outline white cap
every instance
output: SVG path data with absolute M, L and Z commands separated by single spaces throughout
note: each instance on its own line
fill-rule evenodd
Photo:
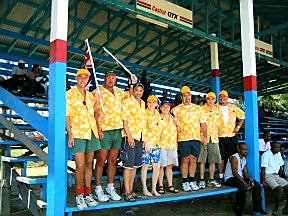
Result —
M 26 64 L 26 62 L 22 60 L 19 60 L 18 63 L 21 63 Z

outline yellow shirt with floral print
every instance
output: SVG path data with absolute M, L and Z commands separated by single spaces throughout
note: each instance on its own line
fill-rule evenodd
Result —
M 145 107 L 145 103 L 142 99 L 140 105 L 138 102 L 133 95 L 123 100 L 122 105 L 122 119 L 128 121 L 128 124 L 129 130 L 133 139 L 140 141 L 144 130 L 146 126 L 146 119 L 145 114 L 146 116 Z M 126 136 L 126 134 L 124 130 L 123 131 L 123 135 Z
M 176 107 L 172 109 L 172 112 L 179 121 L 181 126 L 181 130 L 178 134 L 178 142 L 181 141 L 197 140 L 201 140 L 200 134 L 201 126 L 200 128 L 200 123 L 206 123 L 207 119 L 206 115 L 201 107 L 197 105 L 193 104 L 186 106 L 183 104 L 181 104 Z
M 177 129 L 175 124 L 172 118 L 170 117 L 169 116 L 169 120 L 165 118 L 161 118 L 161 126 L 162 130 L 161 132 L 159 146 L 160 148 L 164 148 L 170 150 L 176 150 L 178 149 L 177 136 Z
M 236 119 L 245 119 L 245 112 L 239 108 L 235 105 L 231 104 L 227 104 L 228 108 L 228 113 L 229 119 L 227 123 L 228 124 L 225 124 L 223 114 L 221 110 L 221 105 L 218 104 L 219 108 L 221 112 L 220 125 L 219 133 L 219 137 L 232 137 L 236 135 L 233 132 L 236 126 Z
M 161 118 L 159 112 L 155 109 L 151 111 L 148 109 L 146 109 L 146 127 L 143 133 L 143 140 L 149 144 L 151 148 L 155 148 L 158 147 L 159 143 L 160 136 L 161 132 L 161 126 L 160 122 Z
M 96 100 L 92 93 L 88 91 L 86 91 L 86 105 L 84 105 L 84 98 L 83 96 L 78 89 L 76 85 L 70 89 L 70 90 L 66 92 L 66 116 L 70 118 L 71 126 L 71 130 L 73 138 L 87 139 L 91 139 L 91 130 L 92 130 L 96 138 L 98 138 L 98 134 L 95 117 L 94 116 L 94 105 Z
M 213 105 L 212 110 L 207 104 L 207 103 L 202 106 L 202 108 L 207 116 L 207 140 L 209 143 L 211 138 L 211 143 L 219 143 L 219 138 L 218 140 L 219 132 L 221 114 L 221 111 L 217 105 Z M 202 132 L 201 135 L 202 137 Z
M 129 92 L 125 92 L 117 87 L 113 87 L 114 93 L 115 94 L 113 94 L 103 86 L 100 87 L 100 92 L 102 96 L 103 100 L 101 101 L 103 101 L 104 113 L 101 107 L 100 109 L 99 124 L 103 132 L 104 131 L 118 129 L 119 129 L 123 128 L 123 124 L 122 111 L 121 113 L 122 107 L 122 103 L 123 99 L 129 97 Z

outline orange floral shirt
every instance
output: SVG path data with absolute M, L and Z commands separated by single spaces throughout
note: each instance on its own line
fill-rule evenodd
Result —
M 210 138 L 212 143 L 219 143 L 219 138 L 218 140 L 219 132 L 220 123 L 221 113 L 222 115 L 221 111 L 217 105 L 214 105 L 212 109 L 210 110 L 209 106 L 206 104 L 205 103 L 202 107 L 207 116 L 207 141 L 210 142 Z
M 140 141 L 144 130 L 145 130 L 146 126 L 146 118 L 145 103 L 142 99 L 141 102 L 141 106 L 138 102 L 133 95 L 123 100 L 122 107 L 122 114 L 123 120 L 129 121 L 128 122 L 128 124 L 129 130 L 133 139 Z M 126 136 L 126 134 L 124 130 L 123 131 L 123 135 Z
M 83 104 L 84 98 L 76 86 L 75 86 L 70 89 L 70 90 L 66 92 L 66 117 L 67 115 L 70 119 L 71 125 L 71 130 L 73 137 L 74 138 L 87 139 L 91 139 L 91 130 L 92 130 L 96 138 L 98 138 L 98 132 L 94 115 L 94 105 L 96 101 L 96 100 L 92 93 L 88 91 L 86 91 L 86 105 Z
M 200 132 L 201 128 L 200 123 L 206 123 L 207 119 L 206 115 L 201 107 L 197 105 L 193 104 L 190 105 L 186 107 L 184 104 L 181 104 L 176 107 L 172 109 L 172 112 L 179 121 L 181 126 L 181 130 L 178 134 L 178 142 L 181 141 L 197 140 L 201 141 Z
M 123 128 L 122 107 L 122 103 L 123 99 L 129 97 L 129 92 L 125 92 L 122 90 L 116 87 L 113 88 L 114 92 L 114 94 L 113 94 L 103 86 L 100 86 L 100 92 L 102 96 L 103 99 L 104 113 L 101 107 L 100 109 L 99 124 L 103 132 L 104 131 L 118 129 L 119 129 Z
M 225 124 L 223 114 L 221 110 L 221 106 L 219 105 L 218 105 L 221 112 L 220 125 L 219 133 L 219 137 L 232 137 L 236 135 L 233 132 L 236 126 L 236 119 L 245 119 L 245 112 L 239 108 L 235 105 L 231 104 L 228 103 L 228 111 L 229 119 L 227 123 L 228 124 Z

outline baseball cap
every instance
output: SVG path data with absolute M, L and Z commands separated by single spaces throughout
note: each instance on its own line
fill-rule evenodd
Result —
M 18 63 L 21 64 L 25 64 L 27 63 L 23 60 L 19 60 Z
M 112 75 L 116 76 L 116 75 L 113 71 L 110 71 L 106 72 L 106 73 L 104 77 L 106 77 L 110 75 Z
M 214 99 L 216 99 L 216 96 L 214 92 L 210 92 L 208 93 L 206 98 L 210 97 Z
M 167 104 L 171 106 L 171 100 L 169 99 L 163 99 L 161 102 L 161 106 L 165 104 Z
M 223 95 L 227 97 L 228 97 L 228 92 L 225 90 L 221 90 L 223 91 L 220 91 L 219 95 Z
M 149 102 L 154 101 L 154 102 L 158 103 L 158 100 L 156 96 L 152 95 L 150 95 L 147 100 L 147 102 Z
M 134 89 L 139 86 L 141 86 L 144 90 L 144 85 L 142 83 L 138 82 L 133 85 L 133 89 Z
M 183 94 L 188 93 L 190 93 L 190 88 L 187 86 L 183 86 L 181 90 L 182 95 Z
M 86 75 L 90 76 L 90 72 L 86 69 L 79 69 L 76 74 L 76 76 L 78 76 L 82 74 L 86 74 Z

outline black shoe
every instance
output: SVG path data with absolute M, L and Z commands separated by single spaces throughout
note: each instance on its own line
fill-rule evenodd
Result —
M 262 209 L 264 208 L 259 208 L 261 209 L 254 209 L 254 211 L 262 214 L 266 214 L 264 215 L 269 214 Z

